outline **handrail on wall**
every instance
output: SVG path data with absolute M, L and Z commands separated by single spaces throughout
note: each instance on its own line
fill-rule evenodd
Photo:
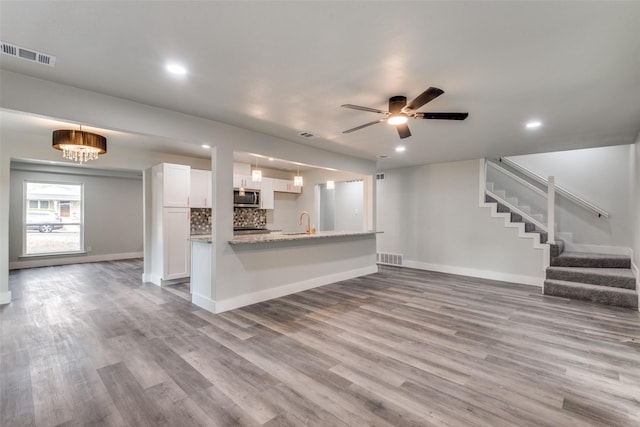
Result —
M 603 209 L 593 204 L 574 194 L 568 190 L 556 184 L 555 187 L 555 192 L 559 194 L 578 205 L 597 214 L 600 217 L 609 218 L 609 213 Z M 509 159 L 504 157 L 500 158 L 500 162 L 504 163 L 523 174 L 543 185 L 548 187 L 549 183 L 547 179 Z

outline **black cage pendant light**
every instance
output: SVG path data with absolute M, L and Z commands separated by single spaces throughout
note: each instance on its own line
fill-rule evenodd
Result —
M 75 161 L 81 164 L 90 160 L 95 160 L 101 155 L 107 153 L 107 141 L 105 137 L 94 133 L 83 131 L 80 126 L 80 130 L 59 130 L 53 131 L 52 142 L 52 148 L 63 151 L 63 158 Z

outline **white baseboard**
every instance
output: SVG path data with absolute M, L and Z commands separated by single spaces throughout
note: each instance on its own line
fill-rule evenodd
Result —
M 0 305 L 9 304 L 11 301 L 12 296 L 11 291 L 7 291 L 5 292 L 1 292 L 0 295 Z
M 216 313 L 216 301 L 210 299 L 210 298 L 200 295 L 196 293 L 192 292 L 192 303 L 212 313 Z
M 542 288 L 544 283 L 544 277 L 527 276 L 487 270 L 483 270 L 454 266 L 434 264 L 404 259 L 404 266 L 406 267 L 439 272 L 480 278 L 528 285 L 540 287 Z
M 149 282 L 153 284 L 158 286 L 162 286 L 162 281 L 161 276 L 160 276 L 153 274 L 149 273 L 147 274 L 143 274 L 142 279 L 145 282 Z
M 22 261 L 14 261 L 9 263 L 9 270 L 29 268 L 52 266 L 73 264 L 97 262 L 130 259 L 143 257 L 143 252 L 132 252 L 130 253 L 121 253 L 98 255 L 67 256 L 43 257 L 39 257 Z
M 302 291 L 333 283 L 378 272 L 378 265 L 374 265 L 358 269 L 346 271 L 283 285 L 277 287 L 238 296 L 214 302 L 215 308 L 215 313 L 219 313 L 241 307 Z M 194 295 L 194 304 L 195 302 L 195 293 Z

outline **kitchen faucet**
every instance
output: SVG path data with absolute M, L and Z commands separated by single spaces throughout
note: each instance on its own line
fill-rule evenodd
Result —
M 309 212 L 305 211 L 302 211 L 300 215 L 299 221 L 299 225 L 302 225 L 302 219 L 305 214 L 307 217 L 307 225 L 306 232 L 307 234 L 311 234 L 310 221 L 310 216 Z

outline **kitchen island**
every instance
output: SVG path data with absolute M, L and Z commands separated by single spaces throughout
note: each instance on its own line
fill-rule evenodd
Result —
M 233 245 L 281 242 L 314 239 L 331 239 L 339 237 L 362 236 L 377 234 L 375 231 L 357 232 L 359 231 L 323 231 L 311 234 L 304 232 L 274 232 L 263 234 L 258 234 L 238 235 L 228 242 Z
M 225 241 L 212 242 L 192 241 L 194 253 L 193 264 L 209 261 L 208 266 L 192 266 L 192 302 L 209 311 L 217 313 L 298 292 L 320 286 L 377 272 L 376 255 L 376 232 L 372 231 L 356 232 L 320 232 L 315 234 L 279 232 L 266 234 L 236 235 Z

